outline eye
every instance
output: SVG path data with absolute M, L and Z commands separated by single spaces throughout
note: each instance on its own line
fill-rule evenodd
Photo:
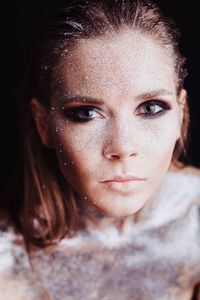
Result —
M 160 116 L 160 115 L 165 113 L 166 111 L 171 109 L 170 105 L 164 101 L 160 100 L 149 100 L 140 104 L 136 111 L 137 111 L 136 115 L 140 115 L 147 118 L 152 118 Z
M 74 122 L 86 122 L 90 121 L 95 118 L 103 118 L 103 116 L 100 112 L 99 109 L 93 106 L 81 106 L 79 107 L 68 109 L 65 111 L 65 114 L 68 119 Z

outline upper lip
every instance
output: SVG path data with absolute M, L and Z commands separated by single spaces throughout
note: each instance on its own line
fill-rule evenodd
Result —
M 135 176 L 129 175 L 125 176 L 117 175 L 119 176 L 114 176 L 114 177 L 101 181 L 102 182 L 116 181 L 119 182 L 131 181 L 136 180 L 136 181 L 139 180 L 137 181 L 141 180 L 145 180 L 145 178 L 140 178 Z

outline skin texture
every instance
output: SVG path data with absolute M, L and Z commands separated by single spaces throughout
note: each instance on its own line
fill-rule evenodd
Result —
M 36 272 L 32 272 L 28 260 L 27 254 L 23 246 L 21 237 L 6 230 L 0 232 L 0 295 L 3 300 L 47 300 L 78 300 L 82 299 L 91 300 L 148 300 L 152 299 L 159 300 L 192 300 L 193 286 L 200 281 L 200 238 L 199 234 L 200 184 L 200 170 L 192 168 L 186 168 L 180 171 L 175 170 L 167 172 L 155 196 L 160 200 L 150 209 L 148 214 L 141 222 L 133 222 L 133 216 L 128 216 L 122 233 L 113 225 L 107 224 L 103 231 L 90 227 L 86 230 L 79 232 L 73 239 L 65 238 L 54 247 L 38 251 L 32 255 L 32 262 Z M 44 287 L 50 296 L 46 297 Z
M 178 100 L 176 93 L 176 80 L 172 58 L 170 52 L 150 37 L 136 32 L 125 31 L 118 34 L 97 39 L 80 41 L 70 54 L 60 62 L 60 89 L 55 91 L 52 100 L 51 112 L 48 116 L 48 124 L 45 124 L 45 112 L 35 98 L 32 102 L 32 109 L 34 113 L 39 133 L 44 144 L 55 148 L 61 171 L 70 185 L 80 196 L 84 205 L 91 203 L 99 210 L 109 216 L 122 217 L 136 213 L 145 209 L 154 193 L 160 184 L 170 164 L 175 144 L 180 135 L 180 130 L 182 118 L 182 107 L 179 103 L 184 103 L 186 93 L 183 89 Z M 146 117 L 144 103 L 149 100 L 162 100 L 171 108 L 153 118 Z M 87 105 L 93 106 L 89 122 L 75 122 L 69 118 L 68 111 L 75 108 Z M 126 176 L 137 177 L 142 180 L 133 182 L 136 186 L 127 190 L 125 184 L 113 182 L 109 184 L 102 183 L 102 181 L 113 179 L 117 176 Z M 89 97 L 102 102 L 101 104 L 92 104 L 76 102 L 70 103 L 64 103 L 70 97 L 76 98 Z M 162 107 L 154 105 L 156 111 L 164 111 Z
M 182 118 L 182 107 L 180 103 L 184 103 L 185 91 L 181 91 L 180 98 L 176 96 L 173 60 L 170 53 L 149 37 L 131 33 L 80 42 L 70 55 L 61 61 L 60 68 L 61 88 L 53 94 L 51 112 L 46 112 L 35 98 L 32 102 L 32 108 L 40 136 L 45 146 L 55 148 L 60 167 L 67 181 L 80 196 L 86 207 L 90 203 L 97 209 L 114 218 L 127 216 L 121 232 L 112 224 L 108 224 L 109 218 L 99 219 L 104 226 L 99 230 L 91 226 L 71 239 L 66 238 L 54 248 L 37 251 L 32 258 L 36 273 L 31 271 L 25 251 L 19 240 L 14 243 L 6 231 L 0 234 L 0 242 L 4 245 L 1 257 L 11 263 L 0 274 L 0 289 L 4 291 L 3 300 L 41 299 L 68 300 L 88 299 L 99 300 L 150 300 L 191 300 L 194 285 L 200 281 L 199 211 L 200 203 L 199 178 L 200 174 L 199 170 L 186 170 L 167 172 L 171 159 L 175 143 L 179 136 Z M 66 113 L 71 108 L 87 105 L 79 102 L 64 104 L 62 100 L 73 96 L 91 97 L 103 101 L 102 105 L 91 104 L 97 108 L 91 112 L 92 121 L 83 123 L 73 122 Z M 119 173 L 124 175 L 128 173 L 146 179 L 130 192 L 117 192 L 113 186 L 105 188 L 100 182 Z M 150 99 L 158 99 L 168 103 L 171 109 L 153 119 L 144 117 L 144 106 L 139 105 Z M 152 90 L 167 90 L 168 94 L 152 95 Z M 140 217 L 140 221 L 134 221 L 133 214 Z M 45 289 L 50 296 L 46 298 Z

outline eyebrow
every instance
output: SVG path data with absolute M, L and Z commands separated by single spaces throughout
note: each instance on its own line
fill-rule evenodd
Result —
M 148 91 L 137 96 L 136 97 L 136 101 L 139 101 L 153 97 L 166 96 L 172 96 L 173 94 L 173 92 L 169 90 L 165 89 L 155 89 L 157 90 Z
M 61 105 L 64 105 L 70 103 L 79 103 L 77 102 L 89 104 L 103 105 L 104 103 L 104 101 L 103 100 L 85 96 L 79 95 L 74 95 L 69 96 L 61 97 Z M 137 96 L 135 98 L 136 101 L 140 101 L 151 98 L 152 97 L 157 97 L 162 96 L 173 95 L 173 94 L 170 90 L 164 89 L 158 89 L 154 90 L 148 91 Z
M 73 96 L 69 96 L 63 97 L 61 99 L 61 104 L 64 105 L 70 103 L 78 102 L 83 103 L 92 104 L 103 105 L 104 103 L 104 101 L 99 99 L 88 97 L 86 96 L 77 95 Z

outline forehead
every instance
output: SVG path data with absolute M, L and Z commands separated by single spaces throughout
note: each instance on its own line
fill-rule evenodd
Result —
M 163 47 L 160 43 L 149 36 L 138 32 L 125 31 L 114 35 L 110 35 L 99 38 L 84 40 L 80 40 L 76 46 L 67 57 L 63 59 L 62 66 L 62 75 L 66 89 L 72 92 L 79 92 L 89 96 L 100 92 L 106 95 L 108 93 L 138 93 L 143 92 L 144 89 L 161 88 L 175 89 L 175 78 L 173 60 L 169 51 Z

